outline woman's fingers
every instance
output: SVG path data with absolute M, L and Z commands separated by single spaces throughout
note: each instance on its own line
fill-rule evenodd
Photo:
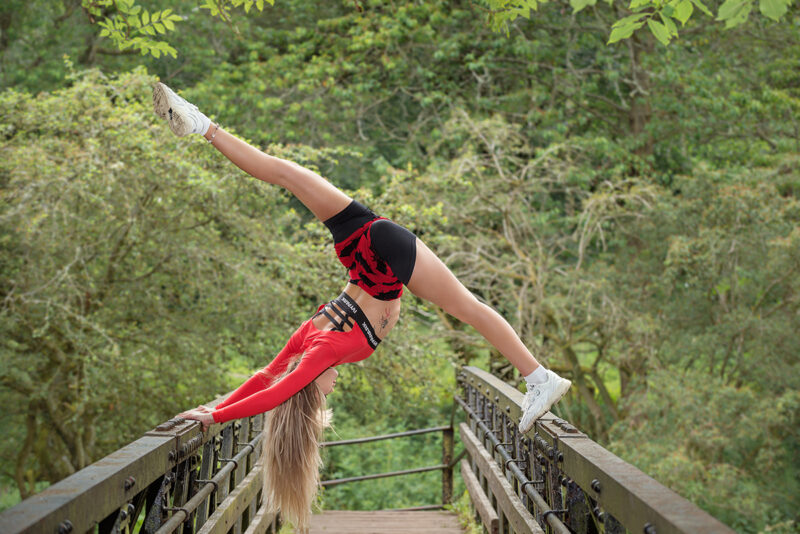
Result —
M 213 422 L 213 416 L 210 411 L 206 412 L 199 409 L 195 409 L 182 412 L 178 416 L 184 419 L 189 420 L 194 420 L 200 422 L 202 426 L 202 430 L 204 433 Z

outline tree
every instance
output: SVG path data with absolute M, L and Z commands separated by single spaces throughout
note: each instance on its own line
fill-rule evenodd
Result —
M 31 493 L 34 480 L 56 481 L 108 453 L 174 413 L 219 394 L 230 386 L 220 368 L 265 361 L 281 347 L 286 333 L 297 320 L 299 309 L 269 304 L 291 300 L 282 285 L 264 272 L 283 272 L 290 278 L 294 269 L 277 259 L 283 249 L 281 225 L 297 218 L 283 209 L 284 197 L 245 181 L 222 181 L 233 169 L 205 145 L 175 138 L 163 124 L 153 125 L 149 86 L 154 80 L 140 71 L 110 79 L 96 71 L 76 77 L 72 88 L 37 98 L 11 90 L 2 93 L 0 187 L 5 200 L 0 209 L 0 296 L 0 351 L 0 394 L 6 407 L 2 424 L 9 429 L 24 429 L 15 443 L 3 441 L 4 457 L 17 459 L 6 465 L 24 497 Z

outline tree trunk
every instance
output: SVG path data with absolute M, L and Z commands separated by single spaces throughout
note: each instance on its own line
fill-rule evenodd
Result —
M 29 403 L 26 421 L 26 434 L 25 439 L 17 455 L 16 461 L 14 478 L 19 490 L 20 495 L 23 500 L 32 495 L 35 491 L 35 487 L 32 480 L 27 475 L 26 464 L 34 443 L 37 434 L 36 421 L 36 409 Z
M 654 144 L 652 136 L 645 130 L 652 116 L 651 103 L 651 90 L 649 74 L 641 65 L 641 56 L 652 50 L 653 40 L 648 36 L 641 38 L 637 33 L 628 40 L 628 44 L 630 53 L 632 85 L 630 94 L 631 100 L 629 115 L 629 123 L 632 133 L 640 142 L 636 150 L 637 155 L 648 156 L 652 154 Z

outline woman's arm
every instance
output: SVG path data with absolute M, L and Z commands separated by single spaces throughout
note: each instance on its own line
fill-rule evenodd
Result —
M 298 354 L 302 343 L 301 330 L 304 325 L 296 330 L 284 347 L 273 360 L 269 365 L 258 371 L 238 388 L 221 403 L 216 406 L 216 409 L 220 409 L 249 397 L 254 394 L 267 388 L 274 382 L 277 377 L 284 373 L 293 356 Z
M 214 409 L 219 409 L 248 397 L 267 388 L 273 381 L 275 377 L 270 377 L 264 374 L 263 371 L 259 370 L 226 398 L 225 400 L 217 405 Z
M 337 357 L 331 347 L 323 345 L 307 352 L 295 370 L 270 387 L 239 401 L 216 410 L 211 414 L 214 422 L 219 423 L 250 416 L 269 411 L 285 401 L 308 385 L 327 369 L 337 363 Z

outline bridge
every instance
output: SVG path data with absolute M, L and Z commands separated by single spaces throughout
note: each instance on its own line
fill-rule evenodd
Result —
M 477 520 L 488 534 L 585 534 L 730 534 L 732 530 L 644 473 L 610 453 L 566 421 L 547 413 L 527 435 L 517 432 L 522 393 L 478 368 L 462 368 L 454 401 L 461 410 L 465 422 L 387 435 L 324 443 L 326 447 L 347 446 L 426 433 L 442 433 L 442 459 L 440 464 L 321 482 L 327 486 L 429 471 L 441 471 L 442 502 L 412 509 L 369 512 L 327 511 L 312 517 L 311 533 L 461 533 L 459 523 L 454 514 L 443 509 L 452 500 L 453 472 L 458 469 L 468 491 Z M 161 424 L 139 439 L 0 514 L 0 534 L 34 533 L 163 534 L 275 534 L 280 528 L 280 514 L 269 514 L 261 504 L 262 476 L 258 465 L 263 415 L 212 426 L 204 435 L 199 424 L 176 418 Z M 454 455 L 457 435 L 460 452 Z

